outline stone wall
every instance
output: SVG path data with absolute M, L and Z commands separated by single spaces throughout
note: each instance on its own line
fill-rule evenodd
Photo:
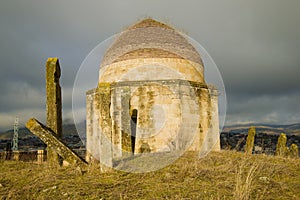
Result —
M 129 81 L 168 80 L 179 79 L 197 82 L 204 83 L 203 70 L 203 66 L 197 63 L 188 60 L 176 58 L 136 58 L 138 59 L 133 59 L 121 61 L 110 65 L 109 66 L 101 67 L 99 73 L 99 82 L 108 82 L 112 83 L 114 82 Z
M 6 151 L 0 152 L 0 161 L 11 160 L 17 161 L 32 162 L 36 162 L 40 163 L 46 161 L 47 157 L 46 151 L 44 150 L 36 150 L 28 151 L 20 150 L 18 151 Z
M 116 158 L 144 152 L 157 152 L 179 150 L 186 150 L 209 151 L 215 145 L 214 150 L 218 150 L 220 147 L 218 143 L 219 139 L 219 134 L 217 92 L 214 88 L 209 89 L 205 84 L 195 82 L 179 80 L 158 80 L 154 81 L 128 81 L 110 84 L 109 88 L 104 84 L 99 84 L 98 89 L 90 90 L 87 94 L 87 151 L 91 154 L 87 154 L 88 162 L 93 157 L 100 161 L 102 156 Z M 133 124 L 132 116 L 134 112 L 137 112 L 137 119 L 136 124 Z M 133 132 L 133 126 L 135 130 L 135 139 L 132 138 Z M 111 95 L 103 99 L 103 93 Z M 106 143 L 104 143 L 103 136 L 105 136 Z M 104 104 L 106 112 L 103 111 Z M 106 121 L 106 125 L 102 122 Z
M 99 83 L 98 87 L 94 90 L 89 91 L 87 94 L 87 140 L 86 142 L 87 154 L 86 158 L 87 162 L 99 161 L 107 166 L 112 166 L 112 152 L 113 152 L 111 143 L 112 139 L 112 122 L 110 113 L 111 99 L 111 91 L 110 84 L 106 83 Z

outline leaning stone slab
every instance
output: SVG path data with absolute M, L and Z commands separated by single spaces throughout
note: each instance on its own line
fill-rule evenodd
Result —
M 72 165 L 74 166 L 78 166 L 81 168 L 87 165 L 87 163 L 82 159 L 66 145 L 56 137 L 56 133 L 55 133 L 50 129 L 45 126 L 34 118 L 30 118 L 26 124 L 26 126 L 31 132 L 37 136 L 44 142 L 54 151 L 59 154 L 62 158 Z

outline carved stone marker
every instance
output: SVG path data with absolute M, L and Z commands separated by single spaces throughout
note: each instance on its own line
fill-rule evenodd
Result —
M 254 126 L 250 127 L 249 129 L 246 143 L 245 152 L 247 155 L 251 155 L 253 150 L 255 137 L 256 133 L 256 130 Z
M 286 145 L 287 139 L 286 134 L 283 133 L 282 132 L 278 138 L 278 142 L 277 142 L 275 155 L 278 156 L 284 157 L 286 156 L 288 151 L 286 150 L 288 150 Z
M 26 126 L 31 132 L 37 136 L 44 142 L 49 146 L 48 151 L 50 150 L 57 153 L 65 160 L 69 163 L 74 166 L 79 166 L 81 169 L 87 165 L 87 163 L 82 159 L 68 147 L 61 141 L 56 137 L 56 133 L 55 133 L 50 129 L 45 126 L 34 118 L 30 118 L 26 124 Z
M 48 58 L 46 65 L 46 96 L 47 100 L 46 107 L 47 117 L 47 121 L 46 126 L 50 129 L 55 133 L 58 138 L 62 138 L 62 113 L 61 88 L 59 83 L 60 75 L 61 75 L 59 62 L 58 58 Z M 47 157 L 49 164 L 57 165 L 57 164 L 61 165 L 62 164 L 62 160 L 51 148 L 51 146 L 48 146 Z
M 290 146 L 289 153 L 289 157 L 292 158 L 298 158 L 299 154 L 298 144 L 297 146 L 297 144 L 293 144 Z

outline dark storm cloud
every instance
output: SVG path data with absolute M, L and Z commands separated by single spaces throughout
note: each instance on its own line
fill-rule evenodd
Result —
M 228 96 L 228 110 L 227 123 L 254 122 L 283 123 L 290 123 L 299 122 L 300 114 L 300 107 L 298 103 L 300 99 L 300 82 L 298 81 L 300 73 L 300 26 L 298 26 L 300 1 L 296 0 L 284 1 L 277 0 L 251 1 L 229 0 L 225 1 L 215 0 L 166 1 L 156 0 L 149 1 L 131 0 L 123 1 L 119 0 L 105 1 L 46 1 L 29 0 L 25 1 L 4 1 L 0 3 L 0 89 L 1 93 L 0 106 L 0 129 L 10 128 L 14 116 L 18 115 L 24 124 L 29 117 L 34 116 L 44 121 L 45 116 L 45 71 L 44 66 L 48 57 L 59 57 L 62 69 L 62 76 L 61 83 L 63 91 L 64 119 L 72 119 L 72 92 L 74 80 L 78 69 L 85 56 L 100 42 L 124 29 L 137 20 L 149 16 L 167 22 L 186 33 L 205 47 L 217 64 L 223 77 Z M 85 112 L 83 107 L 80 112 Z

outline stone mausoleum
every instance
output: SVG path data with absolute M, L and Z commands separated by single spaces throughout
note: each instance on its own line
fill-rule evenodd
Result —
M 151 19 L 145 19 L 131 26 L 121 33 L 117 37 L 105 54 L 100 65 L 98 86 L 88 91 L 86 97 L 87 128 L 86 143 L 88 161 L 97 160 L 106 165 L 112 166 L 114 159 L 147 153 L 154 153 L 191 150 L 203 152 L 220 149 L 219 135 L 218 92 L 214 86 L 207 86 L 204 77 L 204 66 L 201 57 L 197 51 L 183 35 L 168 25 Z

